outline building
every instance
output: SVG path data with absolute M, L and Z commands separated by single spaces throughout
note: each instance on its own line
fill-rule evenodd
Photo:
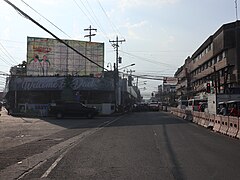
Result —
M 178 95 L 186 93 L 186 95 L 193 96 L 198 95 L 205 92 L 207 83 L 210 83 L 213 92 L 222 93 L 238 93 L 240 88 L 240 47 L 240 21 L 237 21 L 222 25 L 213 35 L 212 35 L 195 51 L 191 57 L 187 59 L 182 67 L 177 70 L 175 77 L 179 79 L 177 87 L 177 93 Z
M 73 101 L 82 102 L 88 105 L 95 106 L 102 112 L 106 114 L 114 112 L 116 108 L 116 88 L 115 84 L 116 82 L 115 71 L 105 72 L 103 68 L 104 62 L 104 47 L 103 43 L 63 40 L 67 43 L 86 56 L 91 58 L 91 62 L 76 53 L 54 39 L 28 37 L 28 45 L 27 62 L 23 62 L 23 64 L 11 68 L 11 76 L 7 80 L 6 85 L 7 93 L 5 97 L 7 100 L 8 107 L 13 111 L 18 112 L 35 112 L 39 115 L 46 115 L 49 104 L 59 101 Z M 121 106 L 125 106 L 129 102 L 138 98 L 138 91 L 132 87 L 129 87 L 127 81 L 119 79 Z

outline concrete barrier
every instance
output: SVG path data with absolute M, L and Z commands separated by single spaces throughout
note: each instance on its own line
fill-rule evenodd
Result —
M 206 120 L 205 117 L 205 113 L 203 112 L 199 112 L 199 116 L 198 125 L 204 126 Z
M 223 134 L 227 134 L 227 132 L 229 128 L 229 117 L 227 116 L 222 116 L 221 126 L 219 132 Z
M 213 129 L 215 132 L 219 132 L 219 131 L 221 127 L 221 122 L 222 116 L 220 115 L 216 115 L 215 117 Z
M 239 129 L 239 118 L 237 117 L 230 116 L 229 119 L 229 128 L 227 132 L 227 136 L 228 135 L 232 137 L 236 137 L 238 133 Z
M 236 138 L 240 139 L 240 124 L 239 124 L 239 129 Z M 240 122 L 239 122 L 240 123 Z
M 206 128 L 208 128 L 208 127 L 210 123 L 210 114 L 208 113 L 204 113 L 205 115 L 205 123 L 202 125 Z
M 213 129 L 215 122 L 215 115 L 214 114 L 210 114 L 209 117 L 209 123 L 207 128 L 209 128 Z
M 193 122 L 197 124 L 198 124 L 200 113 L 195 111 L 192 112 L 194 117 L 193 118 Z

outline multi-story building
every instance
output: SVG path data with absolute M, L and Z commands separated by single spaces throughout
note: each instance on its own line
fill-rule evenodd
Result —
M 220 93 L 236 93 L 240 87 L 240 60 L 239 62 L 240 54 L 240 21 L 229 23 L 223 25 L 201 45 L 185 63 L 181 68 L 179 68 L 175 74 L 175 78 L 176 77 L 183 80 L 178 82 L 177 91 L 179 95 L 182 91 L 182 86 L 187 85 L 187 92 L 196 95 L 206 90 L 206 83 L 210 82 L 215 92 Z
M 177 77 L 178 81 L 177 85 L 176 86 L 176 96 L 179 97 L 184 98 L 182 99 L 187 99 L 187 96 L 191 95 L 189 94 L 190 92 L 188 91 L 190 86 L 189 81 L 190 83 L 188 74 L 189 69 L 187 65 L 188 65 L 191 60 L 191 59 L 189 56 L 185 61 L 184 65 L 183 65 L 179 68 L 178 69 L 175 74 L 174 76 Z

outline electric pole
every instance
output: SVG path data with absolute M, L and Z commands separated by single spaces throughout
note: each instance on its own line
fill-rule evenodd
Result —
M 91 42 L 91 37 L 96 35 L 97 34 L 92 34 L 92 31 L 96 31 L 97 33 L 97 29 L 92 28 L 90 24 L 90 27 L 86 29 L 83 30 L 85 31 L 89 31 L 89 35 L 85 35 L 84 37 L 89 37 L 89 42 Z
M 237 0 L 235 0 L 235 4 L 236 16 L 236 20 L 238 20 L 238 5 Z
M 119 43 L 125 42 L 125 39 L 121 40 L 118 39 L 118 35 L 116 38 L 116 40 L 111 41 L 110 39 L 109 42 L 111 43 L 115 43 L 112 45 L 115 49 L 116 47 L 116 68 L 118 71 L 118 63 L 119 59 L 118 54 Z
M 119 59 L 118 53 L 119 43 L 125 42 L 125 39 L 121 40 L 118 39 L 118 36 L 116 36 L 116 40 L 109 40 L 110 43 L 114 43 L 112 45 L 116 50 L 116 61 L 114 70 L 114 74 L 115 90 L 115 108 L 117 108 L 117 106 L 121 105 L 121 91 L 119 81 L 118 67 Z

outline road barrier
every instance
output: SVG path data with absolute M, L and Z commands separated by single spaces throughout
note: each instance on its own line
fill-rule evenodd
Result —
M 213 129 L 215 122 L 215 115 L 214 114 L 210 114 L 209 117 L 209 121 L 210 121 L 207 128 L 209 128 Z
M 222 116 L 221 126 L 219 132 L 223 134 L 227 134 L 227 132 L 229 128 L 229 117 L 227 116 Z
M 239 119 L 240 118 L 236 117 L 229 116 L 229 128 L 227 132 L 227 136 L 228 135 L 232 137 L 236 137 L 238 133 L 239 129 Z
M 221 124 L 222 116 L 221 115 L 217 115 L 215 116 L 215 120 L 214 124 L 213 129 L 215 132 L 219 132 L 220 128 L 221 128 Z
M 203 112 L 199 112 L 200 114 L 198 122 L 198 125 L 204 126 L 206 120 L 205 115 L 205 113 Z
M 204 113 L 205 115 L 205 123 L 202 125 L 206 128 L 208 128 L 210 123 L 210 114 L 208 113 Z
M 238 129 L 238 132 L 236 138 L 240 139 L 240 124 L 239 124 L 239 129 Z M 239 122 L 240 123 L 240 122 Z
M 191 120 L 195 123 L 197 123 L 199 116 L 199 112 L 194 111 L 192 112 L 193 120 Z
M 177 108 L 171 108 L 171 112 L 172 114 L 185 119 L 193 122 L 207 128 L 213 129 L 213 131 L 222 133 L 232 137 L 235 137 L 240 139 L 240 119 L 237 117 L 230 116 L 216 115 L 203 112 L 192 111 L 179 109 Z

